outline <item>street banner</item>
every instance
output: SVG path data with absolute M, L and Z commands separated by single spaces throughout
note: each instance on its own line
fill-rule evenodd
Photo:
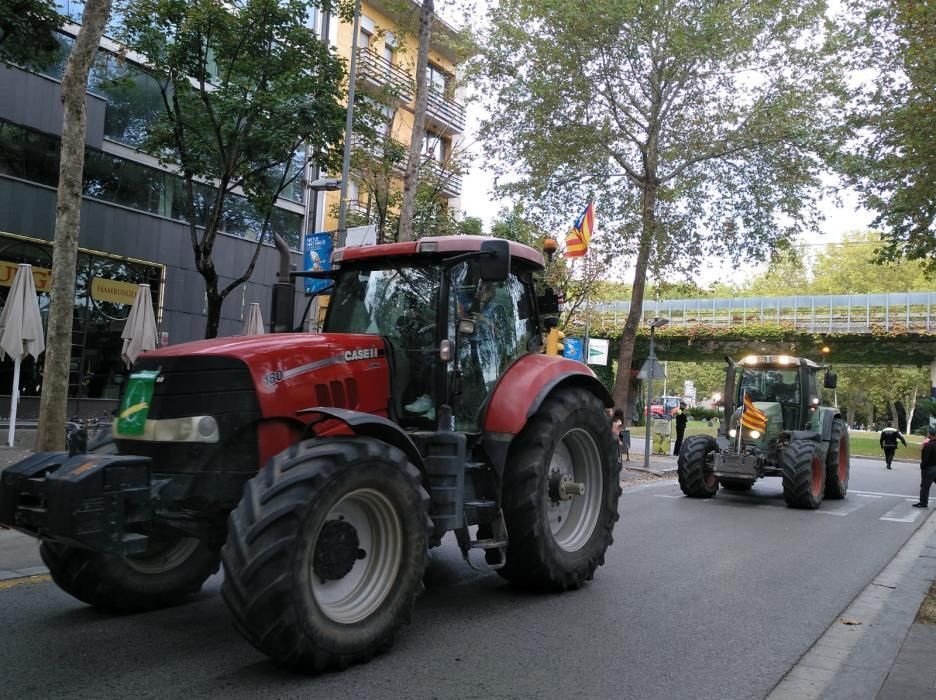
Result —
M 580 338 L 565 337 L 564 342 L 564 349 L 563 356 L 568 359 L 576 360 L 584 363 L 583 340 Z
M 588 342 L 588 364 L 594 365 L 607 366 L 609 357 L 609 341 L 605 339 L 590 338 Z
M 334 244 L 331 233 L 318 232 L 320 233 L 307 233 L 304 237 L 303 258 L 305 271 L 327 271 L 331 269 L 331 260 Z M 331 280 L 325 280 L 305 278 L 305 290 L 307 294 L 314 294 L 332 285 Z

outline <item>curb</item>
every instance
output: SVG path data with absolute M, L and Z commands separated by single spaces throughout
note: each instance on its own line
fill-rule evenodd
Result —
M 884 684 L 936 574 L 936 519 L 929 516 L 882 571 L 851 603 L 814 644 L 785 675 L 767 696 L 768 700 L 807 700 L 839 698 L 854 700 L 875 698 Z

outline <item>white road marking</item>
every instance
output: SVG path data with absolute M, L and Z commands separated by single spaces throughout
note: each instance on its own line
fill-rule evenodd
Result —
M 909 503 L 903 503 L 896 506 L 879 519 L 883 521 L 888 521 L 908 523 L 914 522 L 920 515 L 924 509 L 915 508 Z
M 845 516 L 866 506 L 867 502 L 846 499 L 838 502 L 833 506 L 831 501 L 824 501 L 819 509 L 814 511 L 817 514 L 841 516 Z
M 917 496 L 913 495 L 899 494 L 889 493 L 849 490 L 849 494 L 861 495 L 876 496 L 888 496 L 907 499 L 911 499 L 916 500 Z
M 866 498 L 878 499 L 882 497 L 881 495 L 872 494 L 868 493 L 864 493 L 851 491 L 848 493 L 851 495 L 855 495 Z
M 669 498 L 674 499 L 683 498 L 683 496 L 681 495 L 665 494 L 653 494 L 655 498 L 656 497 Z

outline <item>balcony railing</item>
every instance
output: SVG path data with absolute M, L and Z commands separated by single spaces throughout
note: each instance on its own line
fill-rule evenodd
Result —
M 428 97 L 427 116 L 427 125 L 450 134 L 460 134 L 464 132 L 466 120 L 464 106 L 448 98 L 436 90 L 430 89 Z
M 450 170 L 445 169 L 443 164 L 434 159 L 427 159 L 422 164 L 420 169 L 422 178 L 429 177 L 437 181 L 440 191 L 445 195 L 449 197 L 459 197 L 462 191 L 462 176 Z
M 390 62 L 369 48 L 358 48 L 357 80 L 377 88 L 387 90 L 402 101 L 408 102 L 413 99 L 415 90 L 414 83 L 409 73 Z

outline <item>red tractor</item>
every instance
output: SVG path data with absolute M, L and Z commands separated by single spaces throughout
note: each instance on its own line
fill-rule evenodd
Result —
M 543 256 L 524 245 L 480 237 L 451 237 L 336 251 L 333 272 L 298 274 L 332 279 L 331 298 L 323 334 L 291 333 L 190 342 L 142 355 L 130 375 L 112 433 L 84 454 L 39 453 L 5 470 L 0 481 L 0 522 L 41 539 L 40 551 L 56 584 L 83 603 L 128 613 L 175 604 L 192 594 L 223 564 L 222 593 L 237 627 L 250 643 L 283 665 L 316 671 L 360 662 L 389 647 L 397 630 L 409 620 L 431 549 L 451 530 L 468 564 L 472 548 L 483 551 L 485 564 L 516 585 L 549 591 L 573 590 L 592 577 L 612 539 L 619 495 L 617 449 L 604 414 L 611 396 L 584 364 L 540 353 L 546 327 L 532 277 L 543 268 Z

